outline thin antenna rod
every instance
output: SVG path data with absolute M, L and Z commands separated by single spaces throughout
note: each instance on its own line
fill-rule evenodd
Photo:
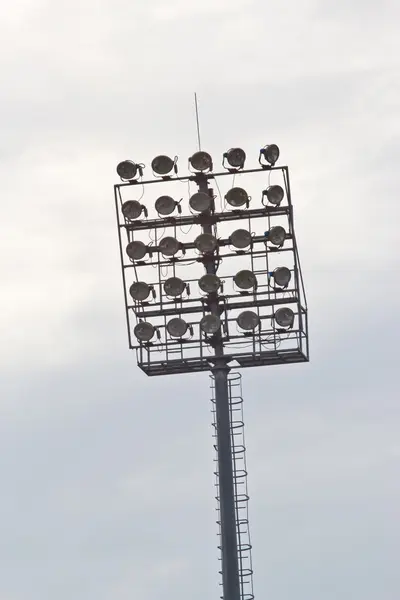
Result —
M 198 146 L 199 152 L 201 149 L 200 131 L 199 122 L 198 103 L 197 98 L 197 94 L 196 91 L 194 94 L 195 104 L 196 120 L 197 128 Z

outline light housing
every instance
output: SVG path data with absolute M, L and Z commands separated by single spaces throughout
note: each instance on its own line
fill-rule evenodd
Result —
M 255 275 L 252 271 L 248 270 L 241 270 L 233 278 L 235 283 L 237 287 L 241 289 L 246 290 L 257 287 L 257 279 Z
M 240 313 L 236 320 L 237 323 L 240 328 L 246 331 L 251 331 L 255 329 L 260 323 L 260 319 L 257 313 L 250 311 L 245 311 Z
M 265 233 L 266 238 L 265 242 L 268 242 L 276 246 L 280 247 L 283 245 L 286 238 L 286 233 L 285 229 L 281 226 L 275 226 Z
M 175 238 L 171 236 L 167 236 L 162 239 L 159 243 L 159 250 L 163 255 L 168 257 L 173 256 L 178 252 L 181 247 L 181 243 Z
M 221 321 L 218 315 L 211 314 L 207 314 L 201 319 L 200 324 L 200 329 L 205 333 L 211 335 L 216 333 L 219 329 L 221 325 Z
M 204 254 L 208 253 L 213 253 L 216 249 L 218 245 L 218 241 L 217 241 L 216 237 L 211 234 L 207 233 L 203 233 L 196 237 L 194 242 L 196 247 L 200 252 Z
M 134 220 L 140 217 L 143 211 L 143 206 L 139 202 L 135 200 L 130 200 L 132 201 L 127 201 L 122 204 L 122 213 L 125 218 L 129 220 Z
M 260 158 L 263 158 L 265 162 L 273 167 L 279 158 L 280 152 L 279 147 L 275 144 L 266 145 L 266 146 L 260 150 L 260 156 L 259 160 L 260 164 L 263 164 Z
M 213 167 L 212 159 L 210 154 L 206 152 L 202 151 L 198 151 L 192 155 L 189 159 L 191 165 L 194 170 L 200 172 L 207 171 L 211 171 Z
M 180 296 L 184 292 L 186 285 L 183 280 L 177 277 L 171 277 L 164 282 L 164 291 L 166 295 L 174 297 Z
M 124 160 L 118 164 L 116 169 L 118 174 L 121 179 L 129 181 L 135 179 L 138 174 L 142 177 L 142 170 L 143 166 L 137 164 L 130 160 Z
M 197 192 L 191 196 L 189 200 L 189 204 L 192 209 L 197 212 L 204 212 L 212 208 L 212 197 L 204 192 Z
M 150 341 L 153 337 L 155 333 L 155 329 L 153 325 L 149 322 L 141 321 L 135 326 L 134 330 L 134 334 L 140 342 L 146 342 Z
M 263 192 L 263 197 L 266 196 L 269 203 L 275 206 L 279 206 L 281 203 L 284 197 L 284 191 L 282 187 L 278 185 L 274 185 L 269 187 L 264 191 Z
M 227 160 L 228 164 L 234 169 L 243 169 L 245 162 L 246 158 L 246 154 L 244 150 L 240 148 L 232 148 L 224 154 L 223 158 Z
M 238 229 L 233 232 L 230 237 L 229 240 L 232 246 L 239 249 L 243 249 L 251 245 L 252 239 L 251 233 L 247 230 L 243 229 Z
M 188 329 L 188 324 L 182 319 L 177 317 L 172 319 L 167 323 L 166 328 L 171 337 L 178 338 L 183 337 Z
M 176 164 L 176 160 L 171 159 L 169 156 L 164 155 L 160 155 L 155 157 L 152 161 L 151 166 L 153 171 L 156 175 L 163 176 L 167 176 L 174 168 Z
M 130 287 L 129 292 L 133 299 L 140 302 L 146 300 L 150 294 L 152 288 L 147 283 L 140 281 L 133 283 Z
M 160 215 L 167 216 L 173 213 L 177 205 L 176 201 L 172 197 L 167 195 L 163 195 L 158 198 L 155 203 L 155 209 Z
M 201 290 L 206 293 L 216 293 L 221 286 L 221 282 L 220 278 L 216 275 L 212 274 L 205 274 L 199 280 L 198 284 Z
M 143 242 L 139 241 L 132 241 L 127 245 L 126 250 L 127 255 L 133 260 L 139 260 L 143 259 L 147 252 L 147 247 Z
M 274 317 L 276 322 L 279 326 L 284 328 L 288 328 L 292 327 L 294 320 L 294 313 L 289 307 L 283 307 L 278 309 L 275 313 Z
M 235 188 L 230 189 L 225 196 L 225 199 L 228 204 L 234 207 L 239 207 L 244 205 L 249 206 L 249 197 L 246 191 L 242 188 L 238 187 L 233 187 Z
M 283 288 L 287 287 L 291 279 L 291 272 L 289 268 L 285 267 L 277 267 L 271 274 L 274 280 L 276 285 Z

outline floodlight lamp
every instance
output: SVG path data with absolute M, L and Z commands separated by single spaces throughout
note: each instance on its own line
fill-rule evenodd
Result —
M 207 171 L 211 171 L 213 167 L 212 159 L 209 153 L 202 151 L 198 151 L 192 155 L 189 159 L 189 161 L 193 169 L 200 172 Z
M 165 281 L 164 286 L 164 291 L 166 295 L 174 297 L 180 296 L 184 292 L 185 288 L 185 284 L 180 278 L 176 277 L 171 277 Z
M 286 237 L 286 233 L 285 229 L 281 226 L 273 226 L 269 231 L 265 232 L 266 240 L 266 242 L 270 242 L 272 244 L 276 246 L 282 246 L 284 242 Z
M 138 282 L 134 282 L 130 287 L 129 292 L 133 299 L 137 301 L 145 301 L 148 297 L 152 288 L 146 283 L 140 281 Z
M 238 288 L 245 290 L 257 287 L 257 279 L 255 275 L 252 271 L 248 270 L 240 270 L 234 277 L 234 281 Z
M 269 165 L 274 166 L 278 159 L 280 154 L 279 148 L 276 144 L 272 144 L 266 146 L 260 150 L 260 164 L 261 162 L 261 157 L 265 158 L 264 159 Z
M 166 328 L 171 337 L 180 338 L 184 336 L 188 328 L 188 324 L 184 320 L 180 318 L 173 318 L 167 323 Z
M 127 245 L 126 250 L 127 255 L 133 260 L 139 260 L 143 259 L 147 252 L 147 248 L 145 244 L 143 242 L 139 241 L 132 241 Z
M 134 180 L 138 173 L 141 175 L 142 173 L 142 166 L 137 164 L 130 160 L 126 160 L 121 162 L 117 165 L 117 173 L 122 180 Z
M 166 256 L 174 256 L 179 250 L 181 246 L 180 242 L 176 238 L 167 236 L 160 241 L 159 245 L 159 249 L 162 254 Z
M 276 284 L 281 287 L 285 288 L 289 284 L 291 277 L 291 270 L 286 267 L 278 267 L 272 272 L 272 276 Z
M 142 321 L 136 325 L 134 329 L 134 333 L 138 340 L 142 342 L 147 342 L 151 340 L 154 335 L 155 331 L 155 327 L 148 322 Z
M 167 216 L 171 214 L 175 209 L 177 204 L 175 200 L 169 196 L 165 195 L 160 197 L 156 200 L 155 205 L 156 210 L 160 215 Z
M 134 200 L 132 201 L 128 201 L 123 203 L 122 208 L 122 212 L 125 218 L 129 220 L 133 220 L 136 219 L 141 216 L 143 209 L 143 207 L 138 201 Z
M 194 242 L 196 247 L 201 253 L 205 253 L 209 254 L 214 252 L 218 245 L 217 239 L 212 234 L 205 233 L 198 235 Z
M 263 192 L 263 196 L 267 196 L 267 200 L 272 204 L 276 206 L 279 206 L 282 201 L 284 197 L 284 191 L 282 187 L 278 185 L 274 185 L 269 187 Z
M 221 323 L 219 316 L 211 314 L 208 314 L 203 317 L 200 322 L 200 327 L 203 332 L 211 335 L 216 333 L 220 329 Z
M 207 194 L 203 192 L 198 192 L 193 194 L 189 200 L 189 204 L 192 209 L 197 212 L 204 212 L 210 209 L 212 204 L 212 197 Z
M 243 149 L 239 148 L 232 148 L 223 155 L 223 156 L 227 161 L 230 166 L 235 169 L 243 169 L 246 157 L 246 154 Z
M 284 328 L 289 328 L 293 326 L 294 318 L 294 313 L 291 309 L 286 307 L 282 307 L 275 312 L 274 318 L 278 325 Z
M 218 276 L 213 274 L 206 274 L 201 277 L 198 283 L 201 290 L 206 293 L 213 293 L 217 292 L 221 285 L 221 282 Z
M 243 311 L 237 318 L 237 323 L 240 328 L 246 331 L 250 331 L 255 329 L 260 323 L 260 319 L 257 313 L 250 311 Z
M 229 239 L 231 245 L 239 249 L 243 249 L 251 245 L 252 237 L 249 231 L 244 229 L 238 229 L 232 233 Z
M 235 187 L 229 190 L 225 196 L 225 198 L 228 204 L 234 207 L 239 207 L 244 205 L 248 206 L 249 202 L 249 197 L 246 191 L 242 188 L 238 187 Z
M 162 177 L 168 175 L 174 168 L 176 163 L 176 159 L 174 160 L 168 156 L 164 155 L 159 155 L 152 160 L 151 166 L 154 173 Z

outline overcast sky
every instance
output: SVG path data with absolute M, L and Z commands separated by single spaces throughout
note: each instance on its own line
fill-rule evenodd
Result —
M 148 378 L 138 369 L 127 345 L 112 188 L 117 161 L 130 157 L 148 164 L 160 151 L 186 158 L 197 148 L 192 93 L 199 93 L 203 147 L 216 157 L 231 146 L 242 145 L 255 165 L 258 148 L 273 141 L 281 146 L 281 162 L 290 166 L 297 235 L 310 309 L 311 363 L 243 371 L 256 597 L 283 600 L 397 600 L 400 596 L 400 477 L 398 354 L 400 293 L 399 272 L 400 43 L 398 33 L 400 6 L 396 0 L 285 0 L 278 2 L 235 0 L 161 0 L 145 2 L 121 0 L 14 0 L 0 4 L 1 120 L 0 152 L 1 378 L 0 417 L 0 600 L 187 600 L 219 598 L 208 374 Z

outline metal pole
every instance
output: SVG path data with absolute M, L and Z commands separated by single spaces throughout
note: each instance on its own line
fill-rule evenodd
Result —
M 214 367 L 211 369 L 215 380 L 216 432 L 217 437 L 218 477 L 220 504 L 223 587 L 223 600 L 240 600 L 240 590 L 237 545 L 235 500 L 233 472 L 233 462 L 231 442 L 229 395 L 228 387 L 229 359 L 224 356 L 224 351 L 221 330 L 215 334 L 214 352 L 215 350 Z M 211 191 L 208 187 L 208 181 L 206 177 L 199 175 L 196 179 L 200 191 L 211 195 Z M 207 273 L 216 274 L 217 266 L 214 260 L 205 261 L 205 266 Z M 210 302 L 210 311 L 220 317 L 217 297 Z M 203 224 L 203 232 L 212 234 L 212 224 Z

